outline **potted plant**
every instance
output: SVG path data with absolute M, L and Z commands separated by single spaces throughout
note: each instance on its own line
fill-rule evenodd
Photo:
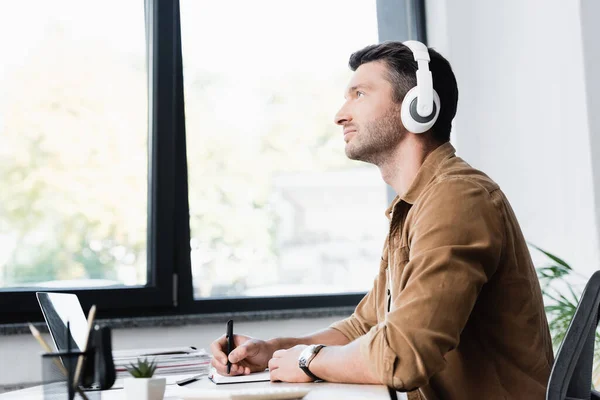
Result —
M 147 358 L 143 360 L 138 359 L 136 364 L 130 364 L 130 366 L 126 367 L 132 378 L 126 378 L 124 381 L 124 387 L 127 399 L 134 400 L 162 400 L 165 392 L 166 382 L 166 378 L 152 378 L 157 366 L 155 362 L 149 362 Z

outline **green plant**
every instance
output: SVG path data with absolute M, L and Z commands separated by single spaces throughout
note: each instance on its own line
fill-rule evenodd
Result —
M 587 278 L 573 270 L 571 266 L 560 258 L 534 245 L 528 244 L 547 257 L 549 261 L 545 264 L 536 268 L 536 270 L 544 298 L 545 307 L 555 355 L 563 340 L 579 303 L 583 289 L 587 282 Z M 600 384 L 600 334 L 596 332 L 594 351 L 594 357 L 592 383 L 596 389 Z
M 157 366 L 155 362 L 148 362 L 147 357 L 143 360 L 138 359 L 136 364 L 131 363 L 130 366 L 126 367 L 127 371 L 135 378 L 151 378 L 155 371 Z

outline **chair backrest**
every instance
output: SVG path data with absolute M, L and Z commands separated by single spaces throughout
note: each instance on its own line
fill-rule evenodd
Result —
M 585 399 L 600 399 L 600 393 L 592 391 L 592 374 L 595 334 L 599 316 L 600 296 L 600 271 L 596 271 L 590 278 L 584 290 L 573 318 L 569 326 L 564 339 L 557 353 L 550 376 L 546 396 L 546 400 Z

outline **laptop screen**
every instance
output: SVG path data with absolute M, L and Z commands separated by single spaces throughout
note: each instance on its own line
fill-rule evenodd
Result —
M 73 294 L 44 292 L 35 292 L 42 311 L 52 339 L 58 351 L 66 351 L 68 347 L 68 341 L 70 338 L 71 346 L 71 350 L 76 351 L 85 348 L 85 343 L 87 336 L 87 321 L 77 295 Z M 67 339 L 67 321 L 69 324 L 71 335 Z

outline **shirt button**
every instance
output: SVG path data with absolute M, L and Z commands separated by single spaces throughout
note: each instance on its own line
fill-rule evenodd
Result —
M 386 360 L 384 364 L 385 370 L 386 371 L 390 371 L 391 369 L 391 365 L 390 361 L 388 361 Z

